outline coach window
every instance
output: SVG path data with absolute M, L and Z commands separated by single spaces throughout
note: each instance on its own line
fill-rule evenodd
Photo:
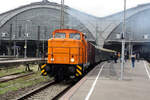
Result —
M 80 33 L 70 33 L 69 36 L 69 38 L 77 40 L 80 40 Z
M 66 38 L 66 33 L 55 33 L 55 38 Z

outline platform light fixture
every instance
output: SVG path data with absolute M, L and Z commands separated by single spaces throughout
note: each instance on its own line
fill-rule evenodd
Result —
M 14 33 L 13 37 L 14 43 L 14 56 L 16 56 L 16 40 L 15 42 L 16 35 Z
M 147 34 L 143 36 L 144 39 L 148 39 L 148 35 Z
M 116 39 L 121 39 L 121 34 L 117 33 L 119 34 L 116 34 Z
M 7 33 L 6 32 L 2 32 L 1 35 L 1 37 L 6 37 Z

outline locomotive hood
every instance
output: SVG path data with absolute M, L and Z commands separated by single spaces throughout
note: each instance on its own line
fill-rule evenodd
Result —
M 60 39 L 50 39 L 48 42 L 48 63 L 63 64 L 76 64 L 80 63 L 81 59 L 78 59 L 78 57 L 80 57 L 82 53 L 81 49 L 80 51 L 81 47 L 81 41 L 72 40 Z

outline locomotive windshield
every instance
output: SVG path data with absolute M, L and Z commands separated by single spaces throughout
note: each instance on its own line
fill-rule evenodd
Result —
M 66 38 L 66 33 L 55 33 L 55 38 Z
M 70 33 L 69 36 L 69 38 L 77 40 L 80 40 L 80 33 Z

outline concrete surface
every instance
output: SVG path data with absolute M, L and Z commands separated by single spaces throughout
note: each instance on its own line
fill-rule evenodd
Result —
M 103 64 L 98 65 L 94 70 L 87 75 L 85 80 L 79 87 L 75 87 L 79 89 L 76 89 L 69 98 L 69 100 L 150 100 L 150 75 L 149 77 L 150 72 L 150 68 L 147 62 L 143 61 L 136 62 L 135 64 L 135 68 L 133 70 L 131 67 L 131 62 L 129 61 L 128 60 L 125 64 L 123 78 L 123 80 L 120 80 L 120 63 L 109 62 L 111 63 L 106 62 Z M 96 79 L 97 76 L 97 81 Z M 102 67 L 103 65 L 103 69 Z M 99 77 L 98 75 L 99 73 Z

